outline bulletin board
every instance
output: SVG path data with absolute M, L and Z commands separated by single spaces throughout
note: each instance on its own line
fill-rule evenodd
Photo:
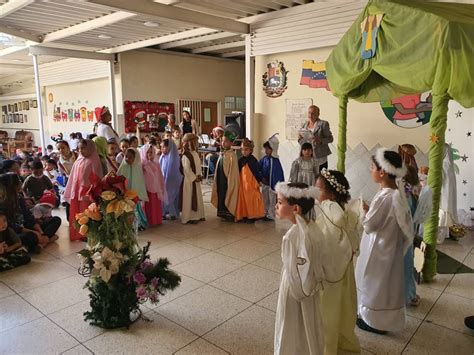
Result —
M 167 122 L 167 115 L 170 114 L 175 113 L 175 108 L 173 103 L 164 103 L 145 101 L 124 101 L 124 108 L 125 130 L 126 133 L 131 133 L 136 132 L 137 123 L 140 127 L 140 131 L 143 132 L 153 132 L 151 131 L 163 132 Z

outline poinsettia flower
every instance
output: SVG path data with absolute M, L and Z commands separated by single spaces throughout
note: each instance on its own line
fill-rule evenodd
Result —
M 89 217 L 88 217 L 85 215 L 84 215 L 80 217 L 78 221 L 79 224 L 84 225 L 88 223 L 89 221 Z
M 144 274 L 140 272 L 136 272 L 133 276 L 133 279 L 135 283 L 140 284 L 144 284 L 146 280 L 146 278 Z
M 79 230 L 79 234 L 83 235 L 84 237 L 87 233 L 88 231 L 88 227 L 85 223 L 83 226 L 82 224 Z
M 99 207 L 95 204 L 97 203 L 93 203 L 88 206 L 88 207 L 84 212 L 85 215 L 91 219 L 95 221 L 100 221 L 102 218 Z
M 101 193 L 101 198 L 107 201 L 110 201 L 116 198 L 116 193 L 112 191 L 105 191 Z
M 145 299 L 147 295 L 147 291 L 145 287 L 146 286 L 141 285 L 136 289 L 136 293 L 137 297 L 141 300 Z
M 136 191 L 132 190 L 127 190 L 124 195 L 124 198 L 129 200 L 133 200 L 138 197 L 138 195 Z
M 112 275 L 118 273 L 121 261 L 123 260 L 123 255 L 120 253 L 114 252 L 106 246 L 101 252 L 97 252 L 91 257 L 94 261 L 93 268 L 99 271 L 99 275 L 105 282 L 109 281 Z

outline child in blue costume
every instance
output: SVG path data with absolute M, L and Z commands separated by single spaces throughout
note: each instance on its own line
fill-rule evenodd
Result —
M 127 188 L 136 192 L 140 201 L 135 208 L 135 228 L 139 230 L 143 230 L 148 227 L 148 222 L 140 202 L 143 202 L 148 201 L 148 195 L 146 189 L 139 151 L 134 148 L 127 148 L 124 158 L 117 172 L 117 175 L 126 177 L 128 184 Z
M 284 181 L 284 173 L 278 155 L 278 150 L 279 142 L 276 133 L 263 144 L 265 151 L 265 155 L 259 162 L 262 175 L 262 192 L 265 208 L 265 215 L 264 220 L 269 221 L 273 221 L 275 218 L 275 212 L 276 198 L 275 185 L 279 182 Z

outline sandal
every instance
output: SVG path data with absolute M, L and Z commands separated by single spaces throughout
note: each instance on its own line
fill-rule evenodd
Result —
M 415 295 L 415 296 L 410 302 L 410 306 L 415 307 L 419 306 L 419 305 L 421 301 L 421 299 L 419 295 Z

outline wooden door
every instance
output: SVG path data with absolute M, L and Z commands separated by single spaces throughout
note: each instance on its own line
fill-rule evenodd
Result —
M 218 115 L 217 102 L 209 102 L 201 101 L 201 124 L 200 131 L 202 134 L 206 134 L 210 135 L 212 130 L 218 123 Z

